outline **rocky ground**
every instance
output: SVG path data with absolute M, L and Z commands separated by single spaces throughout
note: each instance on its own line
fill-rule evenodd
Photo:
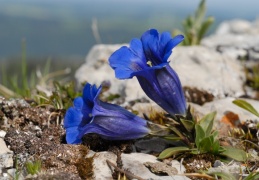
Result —
M 259 63 L 258 43 L 259 35 L 259 29 L 258 22 L 248 22 L 240 20 L 235 20 L 228 22 L 224 22 L 213 35 L 204 39 L 201 46 L 189 47 L 175 47 L 170 63 L 179 75 L 184 88 L 186 98 L 188 102 L 194 109 L 198 117 L 217 110 L 215 128 L 219 130 L 221 143 L 225 145 L 243 145 L 244 135 L 250 132 L 252 137 L 248 139 L 254 143 L 246 149 L 253 157 L 248 162 L 242 163 L 233 161 L 227 164 L 212 156 L 175 157 L 160 161 L 156 157 L 164 149 L 173 145 L 171 142 L 158 138 L 145 138 L 133 141 L 111 141 L 103 140 L 96 135 L 88 135 L 84 136 L 82 145 L 67 145 L 65 139 L 65 132 L 63 126 L 63 119 L 66 109 L 57 109 L 50 106 L 38 106 L 34 102 L 22 99 L 5 99 L 0 96 L 0 165 L 1 179 L 114 179 L 124 175 L 129 179 L 152 179 L 156 180 L 173 179 L 209 179 L 204 175 L 196 173 L 202 170 L 230 172 L 238 177 L 247 175 L 249 171 L 259 171 L 258 144 L 259 132 L 256 126 L 259 120 L 256 116 L 231 103 L 234 99 L 243 97 L 259 111 L 258 91 L 248 86 L 244 66 L 248 67 Z M 104 98 L 116 93 L 118 97 L 110 101 L 142 115 L 144 112 L 148 117 L 153 111 L 163 112 L 157 105 L 146 97 L 135 79 L 125 81 L 115 80 L 114 73 L 107 63 L 108 56 L 122 45 L 96 45 L 89 53 L 84 64 L 78 69 L 75 75 L 78 83 L 86 81 L 99 85 L 108 82 L 110 89 L 103 93 Z M 28 162 L 36 162 L 41 161 L 40 172 L 34 175 L 28 174 Z M 231 138 L 228 133 L 234 127 L 242 128 L 245 134 L 233 131 Z

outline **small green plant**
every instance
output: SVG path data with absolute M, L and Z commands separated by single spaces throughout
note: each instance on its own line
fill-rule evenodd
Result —
M 35 98 L 36 103 L 41 106 L 48 105 L 48 106 L 52 106 L 53 108 L 61 110 L 62 109 L 66 109 L 72 106 L 72 102 L 75 97 L 80 96 L 81 96 L 81 93 L 75 91 L 75 83 L 76 82 L 72 81 L 63 85 L 56 81 L 54 81 L 53 83 L 54 87 L 54 91 L 53 89 L 52 94 L 53 95 L 47 96 L 47 94 L 43 92 L 38 92 L 38 93 Z
M 170 136 L 165 136 L 166 139 L 177 140 L 184 142 L 186 146 L 181 146 L 168 148 L 161 152 L 158 158 L 160 159 L 164 159 L 180 153 L 186 152 L 192 154 L 212 154 L 217 156 L 226 157 L 240 161 L 245 161 L 247 158 L 247 154 L 243 150 L 230 147 L 221 147 L 218 137 L 218 132 L 213 130 L 213 126 L 215 115 L 216 117 L 216 112 L 213 112 L 206 115 L 200 120 L 194 119 L 189 111 L 189 117 L 185 118 L 178 118 L 178 127 L 174 125 L 168 125 L 169 129 L 174 133 Z
M 193 16 L 189 16 L 182 22 L 183 28 L 183 32 L 182 32 L 179 30 L 174 30 L 173 33 L 174 36 L 178 34 L 184 34 L 185 38 L 183 42 L 181 44 L 185 46 L 195 45 L 199 45 L 202 39 L 206 34 L 209 28 L 213 23 L 214 22 L 214 18 L 212 17 L 208 17 L 208 18 L 204 20 L 205 16 L 206 10 L 205 0 L 201 0 L 201 1 Z
M 255 90 L 259 91 L 259 64 L 256 65 L 250 68 L 245 67 L 246 83 L 247 85 L 251 87 Z
M 41 161 L 39 160 L 37 160 L 33 162 L 29 162 L 25 163 L 26 170 L 28 174 L 34 175 L 39 173 L 41 170 Z

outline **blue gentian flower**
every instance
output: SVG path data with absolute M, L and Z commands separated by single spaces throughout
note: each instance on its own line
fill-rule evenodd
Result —
M 90 133 L 94 133 L 98 134 L 105 139 L 112 140 L 124 140 L 135 139 L 143 137 L 149 134 L 150 130 L 147 126 L 147 121 L 141 118 L 121 107 L 117 105 L 106 103 L 98 99 L 98 95 L 99 95 L 101 91 L 101 86 L 97 89 L 95 85 L 86 84 L 84 88 L 82 97 L 77 97 L 74 101 L 74 106 L 69 108 L 66 113 L 64 120 L 64 127 L 66 130 L 66 139 L 67 143 L 72 144 L 76 144 L 80 143 L 83 135 Z
M 118 79 L 128 79 L 136 76 L 142 88 L 148 97 L 154 101 L 166 111 L 172 115 L 178 114 L 185 115 L 186 113 L 186 102 L 182 88 L 181 83 L 177 74 L 169 65 L 168 59 L 172 52 L 172 49 L 181 42 L 183 41 L 184 37 L 183 35 L 178 35 L 171 39 L 170 33 L 165 32 L 160 35 L 156 29 L 152 29 L 147 31 L 142 35 L 141 39 L 133 39 L 130 43 L 129 47 L 125 46 L 122 47 L 116 51 L 110 56 L 109 61 L 110 66 L 115 70 L 115 74 Z

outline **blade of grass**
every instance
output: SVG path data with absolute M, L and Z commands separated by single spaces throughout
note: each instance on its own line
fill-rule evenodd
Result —
M 21 66 L 22 70 L 22 86 L 24 90 L 28 89 L 28 85 L 27 74 L 27 70 L 26 55 L 26 41 L 24 37 L 22 40 L 21 50 L 22 48 L 22 59 L 21 57 L 22 62 Z

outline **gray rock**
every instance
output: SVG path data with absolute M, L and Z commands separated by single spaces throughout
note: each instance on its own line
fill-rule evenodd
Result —
M 231 20 L 222 22 L 218 27 L 215 33 L 216 35 L 229 34 L 245 34 L 258 35 L 259 33 L 259 19 L 257 19 L 254 21 L 249 21 L 242 19 L 233 19 Z
M 243 165 L 237 162 L 231 162 L 233 163 L 226 164 L 222 163 L 222 165 L 217 167 L 210 167 L 212 168 L 208 169 L 208 173 L 219 172 L 227 173 L 231 174 L 237 178 L 241 177 L 240 176 L 240 174 L 245 174 L 246 167 Z
M 227 96 L 234 97 L 241 96 L 244 92 L 242 86 L 244 79 L 244 73 L 241 64 L 234 59 L 227 56 L 221 54 L 211 49 L 205 47 L 199 46 L 192 46 L 188 47 L 175 47 L 173 54 L 169 59 L 171 60 L 170 64 L 175 70 L 178 74 L 183 86 L 195 87 L 201 90 L 204 90 L 208 92 L 213 94 L 216 98 L 223 98 Z
M 163 180 L 172 180 L 170 179 L 179 180 L 190 180 L 187 177 L 178 175 L 168 176 L 158 176 L 152 173 L 152 172 L 143 164 L 147 162 L 154 163 L 159 162 L 156 157 L 148 154 L 138 153 L 132 153 L 130 154 L 123 154 L 121 155 L 123 166 L 123 168 L 128 170 L 136 176 L 140 177 L 144 179 Z M 106 180 L 112 179 L 111 171 L 107 164 L 106 160 L 108 160 L 114 164 L 116 164 L 116 155 L 110 152 L 97 152 L 99 153 L 95 153 L 94 164 L 94 169 L 95 179 L 97 180 L 108 179 Z
M 238 19 L 234 19 L 236 20 L 225 21 L 220 24 L 215 33 L 209 36 L 204 38 L 201 42 L 202 45 L 207 47 L 216 49 L 220 52 L 231 57 L 231 58 L 242 59 L 254 60 L 259 61 L 259 54 L 258 50 L 259 44 L 259 20 L 252 22 L 244 20 Z
M 233 100 L 235 100 L 235 98 L 228 97 L 228 98 L 221 99 L 206 103 L 202 106 L 201 106 L 194 104 L 191 103 L 191 105 L 199 115 L 201 117 L 204 115 L 214 111 L 218 112 L 217 113 L 215 120 L 215 126 L 218 127 L 219 127 L 220 123 L 220 121 L 226 112 L 232 112 L 236 114 L 238 114 L 240 122 L 245 122 L 246 120 L 250 120 L 259 121 L 259 118 L 251 113 L 243 109 L 232 103 Z M 250 103 L 255 109 L 259 110 L 259 101 L 248 99 L 243 99 Z
M 1 137 L 0 140 L 0 148 L 1 146 L 0 151 L 0 169 L 5 168 L 9 168 L 13 167 L 13 161 L 12 156 L 13 158 L 13 152 L 8 149 L 3 139 Z
M 222 22 L 218 27 L 215 33 L 215 34 L 219 35 L 226 34 L 242 34 L 251 32 L 253 25 L 251 22 L 245 20 L 239 19 L 232 19 L 234 20 L 226 21 Z
M 137 149 L 138 152 L 149 153 L 159 153 L 163 151 L 165 149 L 171 146 L 172 146 L 172 141 L 170 141 L 157 137 L 153 137 L 155 138 L 146 139 L 142 139 L 135 142 L 135 144 L 134 144 Z
M 6 145 L 6 144 L 2 138 L 0 138 L 0 174 L 3 174 L 1 175 L 3 176 L 0 175 L 0 180 L 6 180 L 12 178 L 6 173 L 4 172 L 8 171 L 6 170 L 13 167 L 13 152 L 8 149 Z
M 0 130 L 0 138 L 4 138 L 6 134 L 6 131 Z

